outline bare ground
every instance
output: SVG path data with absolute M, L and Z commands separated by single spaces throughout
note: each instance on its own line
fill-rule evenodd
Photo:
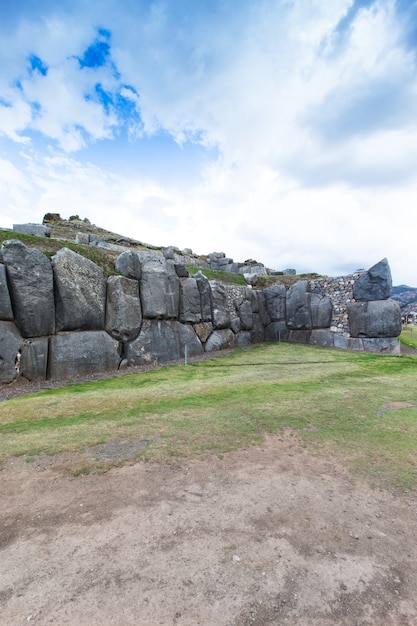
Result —
M 48 625 L 217 625 L 234 626 L 280 624 L 295 626 L 355 625 L 359 626 L 417 625 L 417 522 L 415 493 L 396 496 L 353 479 L 337 458 L 314 458 L 291 433 L 267 438 L 262 446 L 251 447 L 223 456 L 165 466 L 136 462 L 99 474 L 74 477 L 69 470 L 80 460 L 70 455 L 12 459 L 0 467 L 1 526 L 0 531 L 0 623 L 6 625 L 29 623 Z M 123 441 L 88 450 L 84 454 L 115 457 L 139 450 L 143 442 Z

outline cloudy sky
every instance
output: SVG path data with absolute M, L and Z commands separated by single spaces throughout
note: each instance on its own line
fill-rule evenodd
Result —
M 274 269 L 288 268 L 337 276 L 372 265 L 387 256 L 395 284 L 417 285 L 417 0 L 77 0 L 0 0 L 0 226 L 12 228 L 13 223 L 40 222 L 46 212 L 59 212 L 64 219 L 75 214 L 103 227 L 154 245 L 187 247 L 200 254 L 221 250 L 238 262 L 252 257 Z

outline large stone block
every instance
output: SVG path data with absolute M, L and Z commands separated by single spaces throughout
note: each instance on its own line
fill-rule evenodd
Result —
M 2 264 L 0 264 L 0 320 L 13 321 L 13 312 L 7 282 L 6 271 L 6 267 Z
M 252 299 L 248 300 L 249 299 L 244 299 L 239 303 L 235 302 L 235 307 L 240 320 L 241 330 L 251 330 L 253 327 L 253 320 Z
M 227 289 L 225 285 L 215 280 L 210 281 L 212 304 L 212 319 L 213 325 L 216 330 L 224 329 L 230 327 L 231 317 L 228 307 L 227 296 Z
M 28 380 L 31 381 L 45 380 L 47 376 L 48 353 L 49 341 L 49 337 L 39 337 L 26 341 L 22 351 L 20 366 L 20 374 Z
M 312 330 L 291 330 L 289 333 L 288 337 L 288 341 L 292 343 L 299 343 L 306 344 L 310 343 L 311 334 Z
M 234 346 L 235 336 L 231 329 L 226 328 L 213 331 L 205 345 L 205 351 L 208 352 L 220 350 L 228 348 Z
M 180 280 L 180 321 L 184 323 L 188 322 L 197 323 L 202 322 L 201 303 L 200 293 L 196 279 L 189 277 L 191 278 L 184 278 Z
M 142 322 L 142 315 L 139 294 L 139 284 L 137 280 L 129 279 L 123 276 L 110 276 L 107 281 L 106 331 L 113 337 L 123 342 L 131 341 L 136 338 L 140 330 Z
M 46 336 L 55 332 L 55 316 L 53 282 L 53 276 L 51 264 L 45 255 L 35 249 L 30 249 L 18 240 L 8 240 L 3 243 L 2 250 L 2 258 L 5 265 L 8 279 L 9 290 L 15 321 L 23 337 L 29 337 Z
M 284 285 L 274 285 L 264 289 L 263 292 L 265 296 L 266 307 L 269 315 L 272 322 L 278 322 L 286 319 L 286 290 Z
M 329 330 L 325 329 L 312 329 L 309 341 L 310 344 L 325 347 L 334 347 L 334 333 Z
M 54 274 L 56 311 L 56 323 L 57 331 L 72 330 L 103 330 L 105 325 L 106 279 L 104 270 L 88 259 L 64 247 L 52 257 L 52 265 Z
M 323 329 L 330 328 L 332 320 L 332 303 L 330 297 L 314 293 L 310 295 L 310 310 L 312 329 Z
M 307 292 L 308 281 L 299 281 L 291 286 L 286 295 L 286 309 L 287 325 L 289 329 L 298 330 L 311 329 L 310 298 L 311 294 Z
M 43 237 L 50 237 L 50 232 L 51 234 L 50 228 L 44 225 L 40 224 L 30 223 L 24 224 L 14 224 L 12 229 L 16 232 L 29 235 Z
M 251 330 L 251 343 L 262 343 L 265 339 L 265 327 L 262 320 L 260 313 L 253 313 L 253 326 Z
M 374 338 L 391 338 L 399 336 L 402 329 L 401 316 L 401 312 L 399 304 L 393 300 L 386 300 L 382 301 L 372 301 L 368 302 L 367 337 Z
M 363 343 L 363 339 L 359 338 L 349 337 L 341 333 L 334 333 L 334 348 L 352 351 L 364 351 Z
M 235 347 L 245 347 L 251 345 L 251 332 L 247 330 L 241 330 L 235 337 L 233 345 Z
M 187 345 L 187 356 L 192 357 L 203 353 L 204 350 L 200 341 L 193 329 L 190 325 L 181 324 L 175 320 L 144 320 L 142 326 L 140 334 L 136 340 L 126 345 L 125 350 L 125 357 L 130 365 L 138 365 L 150 363 L 161 363 L 179 360 L 184 358 Z
M 387 338 L 392 337 L 397 337 L 401 332 L 401 314 L 399 304 L 392 300 L 376 300 L 378 301 L 349 303 L 347 308 L 350 332 L 351 337 Z
M 50 338 L 50 355 L 48 367 L 48 379 L 71 379 L 80 376 L 87 376 L 97 372 L 114 371 L 118 369 L 120 361 L 120 353 L 119 342 L 104 331 L 87 331 L 83 332 L 66 332 L 60 333 Z
M 140 258 L 138 253 L 134 251 L 126 251 L 117 257 L 115 264 L 116 270 L 124 276 L 128 278 L 135 279 L 139 280 L 141 276 L 141 265 Z
M 401 353 L 401 349 L 399 345 L 399 340 L 394 337 L 392 338 L 363 338 L 363 347 L 364 351 L 369 352 L 375 353 L 397 355 Z
M 196 280 L 200 295 L 202 321 L 207 322 L 212 322 L 212 309 L 211 290 L 210 281 L 206 278 L 200 270 L 194 275 L 194 279 Z
M 265 327 L 265 341 L 287 341 L 289 334 L 289 330 L 287 329 L 285 321 L 276 321 L 271 323 Z
M 196 324 L 193 326 L 196 333 L 198 337 L 202 343 L 205 343 L 213 331 L 213 324 L 210 322 L 203 322 Z
M 24 347 L 24 341 L 14 323 L 6 321 L 0 321 L 0 383 L 10 383 L 19 375 L 21 355 Z
M 388 299 L 392 293 L 392 280 L 390 268 L 387 259 L 384 258 L 357 279 L 354 284 L 353 289 L 353 296 L 356 301 L 372 301 Z
M 172 262 L 166 260 L 162 254 L 154 253 L 144 252 L 138 254 L 141 265 L 140 294 L 142 309 L 142 314 L 144 318 L 153 319 L 178 319 L 179 315 L 179 280 Z

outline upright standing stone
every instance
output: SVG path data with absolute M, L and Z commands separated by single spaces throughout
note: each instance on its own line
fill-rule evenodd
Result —
M 24 347 L 24 342 L 13 322 L 0 322 L 0 383 L 10 383 L 19 375 L 21 354 Z
M 64 247 L 52 258 L 52 263 L 55 282 L 56 320 L 57 331 L 70 330 L 103 330 L 105 323 L 106 281 L 104 270 L 88 259 Z
M 55 332 L 55 317 L 53 283 L 53 277 L 51 265 L 46 256 L 36 249 L 30 249 L 18 240 L 11 240 L 3 242 L 2 253 L 2 258 L 6 268 L 8 279 L 10 296 L 14 313 L 14 319 L 23 337 L 29 337 L 46 336 Z
M 141 267 L 140 258 L 138 252 L 132 251 L 126 251 L 117 257 L 115 264 L 116 270 L 124 276 L 128 278 L 135 279 L 139 280 L 141 276 Z
M 48 337 L 40 337 L 27 341 L 26 341 L 22 352 L 20 366 L 20 374 L 28 380 L 30 381 L 45 380 L 47 376 L 48 353 L 49 339 Z
M 198 323 L 202 321 L 200 293 L 197 282 L 193 277 L 180 279 L 180 321 L 183 323 L 189 322 L 194 323 Z
M 286 290 L 284 285 L 274 285 L 264 289 L 263 291 L 265 296 L 266 306 L 268 312 L 272 322 L 279 322 L 285 320 L 286 316 Z
M 353 288 L 353 295 L 356 301 L 375 301 L 388 299 L 392 293 L 392 280 L 390 268 L 387 259 L 385 258 L 372 267 L 355 281 Z
M 231 317 L 228 308 L 226 286 L 218 281 L 214 280 L 210 281 L 212 301 L 212 318 L 214 329 L 224 329 L 230 327 Z
M 194 276 L 197 283 L 198 288 L 200 295 L 201 308 L 202 320 L 205 322 L 212 322 L 212 313 L 211 290 L 210 281 L 206 278 L 200 270 Z
M 139 285 L 137 280 L 129 279 L 123 276 L 110 276 L 107 281 L 106 331 L 113 337 L 123 342 L 131 341 L 136 338 L 140 330 L 142 322 L 142 315 L 139 294 Z
M 294 330 L 311 329 L 310 300 L 310 295 L 307 291 L 307 281 L 299 281 L 291 286 L 287 293 L 286 300 L 286 306 L 287 324 L 288 328 Z
M 332 304 L 331 299 L 327 296 L 322 296 L 316 293 L 310 294 L 310 308 L 312 329 L 323 329 L 330 328 L 332 319 Z
M 13 312 L 7 282 L 6 273 L 6 269 L 4 265 L 0 263 L 0 320 L 6 320 L 13 321 Z
M 143 317 L 150 319 L 177 319 L 179 315 L 179 279 L 175 271 L 174 265 L 166 260 L 162 254 L 154 253 L 145 252 L 138 253 L 141 266 L 140 293 Z

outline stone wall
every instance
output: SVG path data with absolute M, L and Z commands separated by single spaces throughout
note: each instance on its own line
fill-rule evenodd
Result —
M 176 253 L 126 250 L 116 260 L 117 276 L 106 277 L 102 269 L 87 259 L 66 248 L 60 249 L 50 261 L 41 253 L 16 240 L 3 242 L 0 254 L 0 383 L 9 384 L 20 375 L 30 380 L 74 378 L 102 371 L 113 371 L 128 365 L 168 362 L 234 346 L 243 346 L 264 341 L 287 341 L 350 349 L 393 353 L 401 328 L 400 309 L 389 297 L 392 285 L 388 263 L 384 260 L 366 272 L 362 271 L 348 277 L 297 282 L 287 292 L 283 285 L 276 285 L 260 290 L 226 285 L 218 281 L 210 281 L 200 272 L 191 277 Z

